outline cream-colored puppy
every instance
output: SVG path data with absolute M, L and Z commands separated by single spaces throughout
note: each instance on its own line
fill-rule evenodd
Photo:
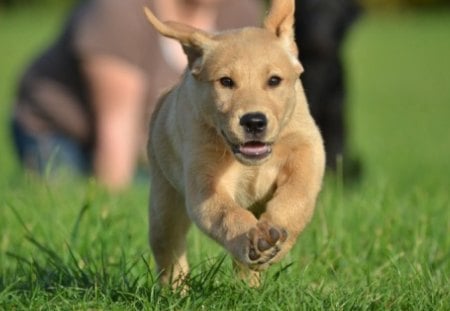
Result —
M 150 242 L 162 282 L 178 285 L 189 271 L 186 257 L 186 235 L 191 223 L 195 223 L 203 232 L 223 246 L 234 258 L 241 277 L 248 278 L 252 285 L 258 285 L 259 272 L 281 259 L 292 247 L 312 215 L 324 172 L 324 152 L 321 136 L 310 114 L 299 78 L 303 68 L 298 60 L 293 30 L 295 0 L 273 0 L 263 28 L 247 28 L 212 34 L 173 22 L 161 22 L 146 8 L 146 14 L 151 24 L 163 35 L 177 40 L 181 43 L 188 58 L 188 67 L 179 83 L 161 97 L 152 119 L 148 149 L 151 167 L 150 222 Z

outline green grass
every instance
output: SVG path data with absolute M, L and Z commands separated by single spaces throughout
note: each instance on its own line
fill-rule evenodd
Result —
M 3 143 L 0 155 L 0 310 L 135 309 L 168 310 L 450 310 L 450 199 L 450 136 L 448 121 L 450 114 L 450 12 L 444 11 L 368 15 L 361 19 L 350 36 L 345 51 L 350 89 L 348 110 L 352 149 L 362 157 L 365 177 L 357 184 L 345 187 L 339 178 L 328 176 L 313 220 L 287 258 L 268 272 L 260 289 L 250 289 L 234 279 L 229 259 L 220 248 L 193 229 L 189 235 L 190 259 L 192 264 L 191 291 L 184 296 L 161 289 L 155 284 L 154 264 L 147 246 L 147 186 L 142 183 L 119 195 L 108 194 L 92 181 L 48 182 L 21 174 L 13 155 L 8 136 L 8 125 L 15 80 L 30 57 L 57 32 L 63 12 L 55 10 L 26 9 L 0 14 L 0 139 Z

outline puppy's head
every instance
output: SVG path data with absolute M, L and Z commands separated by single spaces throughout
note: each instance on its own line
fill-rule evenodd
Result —
M 216 129 L 239 161 L 247 165 L 256 165 L 262 163 L 270 157 L 273 145 L 276 144 L 280 133 L 289 121 L 296 104 L 296 96 L 300 86 L 298 77 L 303 70 L 297 58 L 297 48 L 295 44 L 293 28 L 295 0 L 273 0 L 269 13 L 265 20 L 263 28 L 243 28 L 213 35 L 191 27 L 173 22 L 160 22 L 149 9 L 144 9 L 150 22 L 162 35 L 176 39 L 181 43 L 188 58 L 189 70 L 195 81 L 194 83 L 206 100 L 200 100 L 198 109 L 202 115 L 203 119 Z

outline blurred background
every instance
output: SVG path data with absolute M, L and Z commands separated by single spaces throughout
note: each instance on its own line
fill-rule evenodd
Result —
M 373 8 L 375 9 L 391 7 L 424 7 L 434 5 L 448 4 L 448 0 L 359 0 L 362 6 Z M 21 5 L 42 5 L 63 6 L 68 3 L 76 1 L 72 0 L 1 0 L 0 2 L 1 6 L 6 7 Z
M 450 8 L 448 0 L 363 0 L 359 2 L 363 9 L 357 21 L 350 30 L 341 51 L 346 73 L 345 79 L 348 86 L 348 101 L 345 112 L 347 118 L 349 150 L 360 158 L 364 176 L 368 178 L 377 176 L 398 179 L 398 183 L 405 186 L 414 181 L 448 185 L 450 169 L 450 141 L 448 121 L 450 114 Z M 0 0 L 0 141 L 2 145 L 0 156 L 1 185 L 7 185 L 9 181 L 20 175 L 20 170 L 11 145 L 10 132 L 10 114 L 17 83 L 21 73 L 35 55 L 49 44 L 59 32 L 67 13 L 76 1 L 46 0 Z

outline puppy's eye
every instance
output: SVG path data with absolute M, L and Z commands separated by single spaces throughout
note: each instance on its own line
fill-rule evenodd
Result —
M 268 86 L 272 87 L 276 87 L 276 86 L 280 85 L 281 81 L 282 83 L 282 78 L 278 76 L 274 75 L 275 76 L 271 76 L 267 82 Z
M 234 81 L 231 78 L 227 77 L 222 77 L 221 79 L 220 77 L 220 81 L 219 79 L 221 85 L 226 88 L 230 88 L 230 89 L 234 87 L 235 85 Z

